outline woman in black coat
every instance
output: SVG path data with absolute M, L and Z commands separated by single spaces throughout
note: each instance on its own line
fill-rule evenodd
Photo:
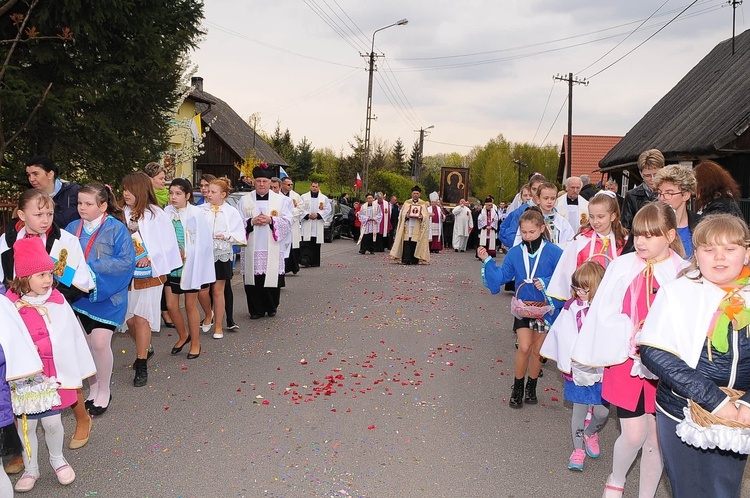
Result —
M 737 201 L 740 197 L 739 185 L 725 169 L 715 162 L 704 159 L 694 169 L 697 182 L 697 188 L 695 208 L 697 213 L 702 216 L 725 213 L 744 218 Z

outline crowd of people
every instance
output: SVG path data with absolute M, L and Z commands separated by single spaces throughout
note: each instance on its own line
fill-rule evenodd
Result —
M 378 191 L 352 203 L 360 254 L 385 252 L 405 265 L 418 265 L 447 247 L 459 253 L 476 248 L 483 283 L 494 295 L 510 284 L 517 348 L 509 407 L 535 405 L 543 358 L 555 361 L 564 378 L 564 398 L 572 403 L 570 470 L 583 471 L 586 458 L 598 458 L 602 452 L 598 435 L 614 404 L 622 432 L 612 447 L 612 471 L 603 487 L 605 498 L 622 496 L 631 464 L 641 452 L 639 496 L 653 496 L 664 468 L 675 496 L 739 496 L 750 437 L 722 425 L 724 420 L 750 429 L 750 307 L 746 304 L 750 294 L 750 233 L 738 207 L 739 186 L 719 164 L 704 160 L 693 169 L 665 163 L 661 152 L 652 149 L 640 155 L 638 166 L 643 183 L 621 198 L 612 180 L 597 192 L 586 177 L 569 177 L 562 192 L 540 174 L 533 175 L 508 207 L 489 196 L 476 206 L 463 199 L 447 210 L 433 191 L 426 202 L 418 185 L 403 203 Z M 238 205 L 227 203 L 232 187 L 228 179 L 204 175 L 199 180 L 201 199 L 196 203 L 190 181 L 178 178 L 167 184 L 164 168 L 156 162 L 123 178 L 121 196 L 99 182 L 81 186 L 60 179 L 58 167 L 45 156 L 28 160 L 25 170 L 32 188 L 20 195 L 16 215 L 0 237 L 0 318 L 7 324 L 0 333 L 0 372 L 9 382 L 0 383 L 0 456 L 13 457 L 0 472 L 0 497 L 32 490 L 39 477 L 37 426 L 41 421 L 53 471 L 61 486 L 75 481 L 75 472 L 63 455 L 64 435 L 60 412 L 71 407 L 77 425 L 67 447 L 77 449 L 87 445 L 93 418 L 103 415 L 112 404 L 113 332 L 128 331 L 135 341 L 133 387 L 147 386 L 152 333 L 164 325 L 176 329 L 178 338 L 170 354 L 195 359 L 202 355 L 201 332 L 211 332 L 214 340 L 238 329 L 231 286 L 237 251 L 251 321 L 276 316 L 286 276 L 320 264 L 325 225 L 333 206 L 316 181 L 305 194 L 296 194 L 291 177 L 278 178 L 265 163 L 253 168 L 252 189 L 244 178 Z M 719 425 L 715 435 L 692 418 L 700 408 Z M 22 473 L 13 487 L 7 473 Z M 501 265 L 493 257 L 505 252 Z
M 0 374 L 9 381 L 0 383 L 0 456 L 12 458 L 0 469 L 0 497 L 32 490 L 41 473 L 37 459 L 37 421 L 41 421 L 53 471 L 62 486 L 75 481 L 75 472 L 63 455 L 64 435 L 60 412 L 71 407 L 77 424 L 67 447 L 77 449 L 87 445 L 93 418 L 105 414 L 114 399 L 110 389 L 113 366 L 112 338 L 115 331 L 129 332 L 135 343 L 136 354 L 132 364 L 134 388 L 147 385 L 152 333 L 164 326 L 176 329 L 178 338 L 170 354 L 179 356 L 186 347 L 188 361 L 201 357 L 201 332 L 211 332 L 214 340 L 239 329 L 233 314 L 234 302 L 231 284 L 238 252 L 250 320 L 276 316 L 285 274 L 298 272 L 300 267 L 319 267 L 324 221 L 332 206 L 315 181 L 302 197 L 293 191 L 293 179 L 274 177 L 272 169 L 263 163 L 253 169 L 253 188 L 234 206 L 227 202 L 232 186 L 228 179 L 205 174 L 199 180 L 201 199 L 196 203 L 191 182 L 177 177 L 168 184 L 164 167 L 155 162 L 123 177 L 120 198 L 109 185 L 94 183 L 82 186 L 59 179 L 59 168 L 49 158 L 38 156 L 27 161 L 26 172 L 32 188 L 20 194 L 17 211 L 0 238 L 0 319 L 8 325 L 0 333 Z M 7 473 L 23 473 L 12 487 Z M 88 396 L 83 395 L 84 379 L 89 383 Z M 235 191 L 247 191 L 248 181 Z
M 713 161 L 702 161 L 694 168 L 666 164 L 660 151 L 653 149 L 640 154 L 638 166 L 643 183 L 620 198 L 614 181 L 584 197 L 590 178 L 568 178 L 565 192 L 558 195 L 556 186 L 535 174 L 519 193 L 518 205 L 499 227 L 499 242 L 509 249 L 501 265 L 492 258 L 495 247 L 483 239 L 478 251 L 483 284 L 495 295 L 507 282 L 515 282 L 511 308 L 518 347 L 509 407 L 537 404 L 537 386 L 543 359 L 554 360 L 564 379 L 564 398 L 573 404 L 571 430 L 573 451 L 568 458 L 567 468 L 583 472 L 586 458 L 598 458 L 605 450 L 597 437 L 614 404 L 621 431 L 611 448 L 612 470 L 604 486 L 604 498 L 623 497 L 628 471 L 640 452 L 640 480 L 636 485 L 640 497 L 653 497 L 665 469 L 675 497 L 740 497 L 746 459 L 750 449 L 750 348 L 750 266 L 750 232 L 738 206 L 739 188 L 727 171 Z

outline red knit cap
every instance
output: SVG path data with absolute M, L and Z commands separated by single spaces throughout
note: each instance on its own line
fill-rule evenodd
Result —
M 40 237 L 22 238 L 16 241 L 13 247 L 14 259 L 14 265 L 16 277 L 25 277 L 33 275 L 37 273 L 54 270 L 54 264 L 51 258 L 47 253 Z

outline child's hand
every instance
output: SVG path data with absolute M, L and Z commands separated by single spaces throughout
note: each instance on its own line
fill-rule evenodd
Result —
M 544 287 L 542 282 L 538 279 L 534 279 L 534 286 L 535 286 L 537 290 L 542 291 L 544 290 Z
M 719 411 L 715 413 L 716 416 L 730 420 L 738 420 L 738 411 L 733 403 L 729 402 L 724 405 Z
M 743 404 L 741 404 L 738 410 L 738 414 L 737 421 L 746 424 L 750 424 L 750 408 Z
M 477 251 L 477 254 L 479 258 L 483 261 L 487 258 L 488 254 L 486 249 L 483 247 L 479 247 Z

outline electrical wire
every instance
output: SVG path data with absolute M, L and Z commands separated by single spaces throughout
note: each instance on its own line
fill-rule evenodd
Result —
M 202 22 L 209 27 L 226 33 L 251 42 L 270 49 L 314 61 L 334 65 L 343 67 L 360 69 L 362 67 L 355 66 L 348 64 L 344 64 L 315 57 L 310 56 L 264 42 L 250 37 L 243 34 L 206 20 Z
M 666 5 L 670 0 L 665 0 L 654 12 L 645 19 L 633 30 L 629 34 L 601 56 L 596 60 L 587 66 L 576 73 L 575 74 L 577 75 L 588 69 L 603 59 L 619 47 L 623 43 L 639 30 L 645 23 L 658 13 L 658 11 Z
M 589 80 L 605 71 L 613 66 L 622 60 L 636 50 L 655 36 L 664 29 L 675 20 L 678 18 L 693 5 L 699 0 L 694 0 L 691 4 L 686 7 L 679 13 L 674 17 L 667 23 L 654 33 L 637 45 L 632 49 L 616 60 L 599 71 L 593 74 L 587 78 L 585 78 Z
M 565 106 L 565 105 L 568 101 L 568 96 L 566 95 L 565 99 L 562 104 L 549 130 L 542 141 L 542 144 L 546 143 L 546 141 L 548 137 L 552 131 L 561 113 Z
M 361 47 L 359 47 L 347 36 L 342 28 L 313 0 L 303 0 L 304 3 L 325 23 L 341 38 L 348 44 L 358 52 L 362 52 Z
M 445 145 L 468 148 L 473 148 L 477 146 L 475 145 L 467 145 L 451 143 L 443 142 L 439 141 L 431 140 L 425 138 L 426 143 L 427 142 L 444 145 Z
M 341 11 L 347 18 L 351 23 L 359 32 L 362 36 L 365 42 L 365 47 L 370 41 L 370 39 L 347 13 L 339 4 L 336 0 L 332 0 L 333 2 Z
M 404 114 L 401 110 L 391 99 L 391 95 L 389 91 L 384 87 L 380 80 L 380 78 L 376 78 L 375 81 L 381 89 L 389 102 L 404 122 L 411 127 L 418 128 L 419 126 L 412 121 L 409 117 Z
M 419 117 L 414 108 L 409 101 L 408 97 L 406 95 L 390 65 L 387 58 L 384 57 L 383 59 L 388 70 L 383 69 L 383 73 L 389 80 L 393 77 L 393 82 L 398 89 L 400 93 L 403 97 L 403 101 L 410 112 L 413 118 L 417 122 L 421 123 L 422 121 Z
M 555 85 L 557 81 L 553 78 L 553 83 L 548 96 L 543 112 L 536 130 L 534 135 L 531 141 L 533 143 L 537 135 L 542 123 L 551 98 L 552 93 L 554 89 Z
M 266 111 L 268 113 L 276 113 L 281 112 L 297 105 L 311 98 L 326 92 L 328 90 L 334 86 L 339 84 L 351 78 L 359 72 L 362 68 L 356 68 L 313 90 L 295 99 L 288 102 L 284 106 L 274 110 Z
M 405 58 L 393 59 L 398 62 L 407 61 L 435 60 L 470 57 L 489 54 L 519 50 L 561 42 L 592 35 L 628 26 L 648 20 L 654 14 L 643 20 L 637 20 L 576 35 L 550 40 L 500 49 L 495 50 L 453 55 L 443 56 Z M 665 12 L 659 17 L 663 17 L 679 10 L 679 7 Z M 700 0 L 700 3 L 715 2 L 717 0 Z M 623 35 L 625 33 L 620 33 L 611 36 L 615 37 Z

